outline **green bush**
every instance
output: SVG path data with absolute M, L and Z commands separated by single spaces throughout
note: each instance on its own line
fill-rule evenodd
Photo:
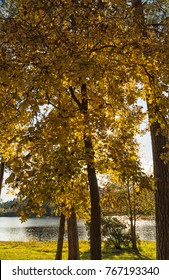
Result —
M 121 222 L 116 218 L 113 218 L 107 217 L 102 219 L 102 235 L 105 241 L 105 246 L 111 247 L 115 247 L 116 249 L 120 249 L 123 247 L 129 247 L 130 241 L 131 243 L 131 236 L 130 232 L 125 229 L 128 227 Z

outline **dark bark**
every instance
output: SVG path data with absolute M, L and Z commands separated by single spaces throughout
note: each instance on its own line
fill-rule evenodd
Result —
M 88 133 L 84 133 L 84 142 L 86 154 L 86 158 L 87 168 L 88 178 L 90 189 L 91 211 L 90 236 L 90 237 L 91 259 L 94 260 L 101 259 L 101 214 L 100 205 L 99 190 L 94 161 L 94 151 L 90 134 L 90 131 L 86 132 Z M 85 84 L 83 84 L 81 88 L 82 100 L 81 110 L 86 120 L 86 124 L 88 127 L 87 113 L 88 115 L 88 104 L 87 93 L 87 89 Z
M 155 203 L 156 211 L 155 209 L 156 223 L 156 241 L 157 259 L 162 260 L 169 260 L 169 164 L 164 162 L 161 158 L 161 156 L 164 152 L 168 152 L 165 149 L 166 145 L 168 142 L 168 138 L 162 130 L 158 121 L 152 122 L 151 120 L 150 125 L 151 138 L 152 144 L 153 161 L 155 184 Z M 136 26 L 138 26 L 138 33 L 141 29 L 142 39 L 147 38 L 146 29 L 143 5 L 141 0 L 132 0 L 132 4 L 133 6 L 136 19 Z M 155 101 L 149 102 L 149 96 L 147 96 L 147 105 L 149 118 L 150 120 L 155 118 L 157 119 L 160 109 L 159 104 L 158 107 Z M 155 77 L 145 69 L 147 75 L 149 79 L 151 87 L 155 90 L 153 86 Z M 146 57 L 146 49 L 144 53 Z
M 131 222 L 131 230 L 132 244 L 132 248 L 135 250 L 137 250 L 137 243 L 136 228 L 136 224 L 134 219 L 132 219 Z
M 156 219 L 156 243 L 157 259 L 162 260 L 169 260 L 169 164 L 164 162 L 161 158 L 162 153 L 166 151 L 164 148 L 167 143 L 167 138 L 160 133 L 159 134 L 160 128 L 158 122 L 151 124 L 151 136 L 152 142 L 153 160 L 155 183 L 156 190 L 155 191 L 155 201 L 156 209 L 155 213 Z
M 129 216 L 130 224 L 131 236 L 132 248 L 135 250 L 137 250 L 137 246 L 136 231 L 136 216 L 135 205 L 132 205 L 130 190 L 130 187 L 128 183 L 128 195 L 129 211 Z M 134 185 L 133 187 L 133 193 L 134 191 Z M 135 193 L 132 194 L 135 195 Z
M 90 134 L 90 131 L 87 131 L 87 133 L 84 133 L 84 142 L 86 154 L 86 158 L 87 168 L 88 178 L 90 189 L 91 211 L 90 235 L 90 239 L 91 259 L 93 260 L 97 260 L 101 259 L 101 214 L 100 205 L 99 190 L 94 161 L 94 151 Z M 81 88 L 82 100 L 81 110 L 86 120 L 86 124 L 88 127 L 87 113 L 88 115 L 88 104 L 87 93 L 87 89 L 85 84 L 83 84 Z
M 137 250 L 137 241 L 136 226 L 136 215 L 137 217 L 136 212 L 136 202 L 135 204 L 136 200 L 136 195 L 135 190 L 134 186 L 135 187 L 133 184 L 133 192 L 134 198 L 133 213 L 132 228 L 133 232 L 132 233 L 132 248 L 136 250 Z
M 4 174 L 5 164 L 3 161 L 1 161 L 0 166 L 0 194 L 1 192 L 3 181 Z
M 59 230 L 58 240 L 57 247 L 56 255 L 55 260 L 61 260 L 62 258 L 63 243 L 64 239 L 65 225 L 65 216 L 61 213 L 60 221 Z
M 137 30 L 137 34 L 142 36 L 143 37 L 147 37 L 146 25 L 144 16 L 144 12 L 142 2 L 142 0 L 131 0 L 133 8 L 134 8 L 133 10 L 136 21 L 135 20 L 135 25 Z
M 91 259 L 94 260 L 101 259 L 101 214 L 100 205 L 99 201 L 100 201 L 99 195 L 99 191 L 97 179 L 93 161 L 94 161 L 94 153 L 92 144 L 91 139 L 86 137 L 84 141 L 85 143 L 86 154 L 87 162 L 87 166 L 88 178 L 90 189 L 91 210 L 91 214 L 90 233 L 90 239 L 91 255 Z
M 94 151 L 92 143 L 92 139 L 90 133 L 88 117 L 88 107 L 87 88 L 85 83 L 81 87 L 81 102 L 78 100 L 76 96 L 72 87 L 70 87 L 70 92 L 73 99 L 75 101 L 84 117 L 85 121 L 85 125 L 86 127 L 84 131 L 84 143 L 86 155 L 86 159 L 88 178 L 90 190 L 91 209 L 91 213 L 90 236 L 90 245 L 91 259 L 94 260 L 100 260 L 101 258 L 101 214 L 100 205 L 99 190 L 95 167 L 94 162 Z M 87 127 L 87 131 L 86 133 L 86 129 Z
M 71 260 L 79 260 L 80 258 L 79 247 L 78 232 L 77 223 L 76 214 L 74 210 L 72 208 L 72 212 L 70 216 L 67 220 L 68 230 L 68 259 Z

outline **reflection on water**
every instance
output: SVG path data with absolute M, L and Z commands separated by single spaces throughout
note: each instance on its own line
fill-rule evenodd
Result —
M 140 240 L 154 240 L 156 239 L 155 228 L 155 221 L 151 220 L 141 220 L 137 221 L 137 232 L 139 236 Z
M 43 241 L 47 240 L 56 241 L 58 236 L 59 222 L 59 218 L 49 217 L 43 218 L 37 219 L 39 218 L 33 218 L 23 223 L 20 222 L 19 218 L 15 217 L 0 217 L 0 241 L 27 241 L 32 240 Z M 139 235 L 141 240 L 155 240 L 155 225 L 154 221 L 145 221 L 141 220 L 137 222 L 137 232 Z M 87 240 L 87 234 L 84 223 L 82 221 L 78 221 L 79 239 L 83 240 Z M 64 238 L 67 239 L 67 231 Z
M 48 240 L 53 241 L 57 240 L 58 236 L 59 224 L 59 218 L 48 217 L 44 218 L 32 218 L 27 221 L 23 223 L 21 223 L 20 219 L 16 217 L 0 217 L 0 241 L 27 241 L 32 240 L 43 241 Z M 82 221 L 78 221 L 79 237 L 79 239 L 86 240 L 87 236 L 84 224 Z M 67 230 L 65 233 L 65 239 L 67 239 Z

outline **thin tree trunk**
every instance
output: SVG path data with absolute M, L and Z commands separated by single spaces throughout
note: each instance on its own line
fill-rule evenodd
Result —
M 134 210 L 135 207 L 132 204 L 130 190 L 130 186 L 128 182 L 127 186 L 128 194 L 129 210 L 129 214 L 130 226 L 131 234 L 132 248 L 135 250 L 137 250 L 136 235 L 136 225 L 135 221 L 136 221 Z M 134 185 L 133 187 L 133 193 L 134 191 Z
M 5 164 L 2 160 L 1 162 L 0 165 L 0 195 L 1 193 L 2 187 L 4 174 Z
M 90 189 L 91 211 L 90 235 L 90 247 L 91 259 L 94 260 L 101 260 L 101 212 L 100 205 L 99 190 L 95 167 L 94 162 L 94 149 L 92 144 L 92 140 L 90 132 L 88 116 L 88 107 L 87 88 L 85 83 L 81 87 L 81 102 L 78 100 L 76 96 L 72 87 L 70 87 L 70 92 L 73 99 L 75 101 L 84 117 L 85 122 L 84 137 L 84 144 L 86 155 L 86 161 L 88 177 L 89 185 Z
M 79 246 L 78 233 L 77 222 L 76 215 L 74 209 L 72 209 L 72 212 L 70 216 L 67 220 L 68 230 L 68 259 L 71 260 L 78 260 L 80 259 Z
M 137 250 L 137 246 L 136 235 L 136 225 L 135 221 L 134 216 L 132 213 L 130 216 L 130 225 L 131 233 L 132 245 L 132 249 Z
M 135 186 L 133 182 L 133 194 L 134 198 L 133 213 L 133 249 L 138 250 L 137 246 L 137 242 L 136 227 L 136 217 L 137 219 L 136 210 L 136 197 Z
M 99 194 L 99 190 L 97 181 L 96 172 L 93 164 L 94 158 L 94 153 L 92 143 L 90 138 L 86 138 L 84 141 L 85 143 L 86 153 L 86 157 L 90 159 L 87 164 L 88 179 L 90 188 L 91 211 L 90 235 L 91 258 L 93 260 L 101 259 L 101 214 L 100 205 L 99 200 L 100 202 Z
M 59 230 L 58 240 L 57 245 L 57 249 L 56 253 L 55 260 L 60 260 L 62 259 L 62 255 L 63 245 L 64 240 L 65 224 L 65 215 L 61 213 L 60 221 Z
M 81 110 L 84 115 L 84 118 L 86 122 L 86 127 L 87 133 L 85 130 L 84 137 L 84 143 L 86 154 L 86 158 L 87 168 L 88 178 L 90 189 L 91 211 L 90 235 L 90 247 L 91 259 L 94 260 L 100 260 L 101 258 L 101 214 L 100 203 L 99 190 L 94 161 L 94 151 L 89 127 L 88 112 L 88 101 L 86 84 L 82 84 L 81 89 L 82 101 Z
M 155 213 L 156 219 L 156 241 L 157 259 L 162 260 L 169 260 L 169 164 L 164 162 L 161 158 L 161 155 L 166 151 L 164 149 L 168 143 L 168 139 L 165 135 L 161 128 L 157 120 L 156 122 L 150 124 L 151 139 L 152 143 L 153 162 L 155 183 L 155 203 L 156 209 Z M 138 27 L 138 32 L 142 31 L 141 32 L 143 39 L 147 37 L 146 26 L 145 22 L 143 5 L 141 0 L 132 0 L 132 3 L 134 10 L 136 18 L 136 24 Z M 159 114 L 159 109 L 160 109 L 157 105 L 155 101 L 149 102 L 149 98 L 147 96 L 147 104 L 149 119 L 153 118 Z M 154 79 L 154 75 L 153 77 L 151 73 L 146 72 L 150 82 L 150 87 Z M 145 54 L 146 56 L 146 49 Z
M 132 216 L 131 223 L 131 229 L 132 243 L 132 249 L 137 250 L 136 234 L 136 231 L 135 222 Z

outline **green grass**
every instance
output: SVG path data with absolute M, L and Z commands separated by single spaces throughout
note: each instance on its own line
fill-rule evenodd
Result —
M 56 242 L 49 241 L 43 242 L 32 241 L 26 242 L 12 242 L 0 241 L 0 259 L 3 260 L 54 260 L 55 258 L 56 246 Z M 103 245 L 102 252 L 102 258 L 106 260 L 135 260 L 148 259 L 152 260 L 155 259 L 155 242 L 146 241 L 142 241 L 139 247 L 139 251 L 138 252 L 131 249 L 132 248 L 118 250 L 116 249 L 104 248 Z M 87 241 L 80 241 L 80 249 L 81 259 L 86 260 L 90 259 L 89 244 Z M 67 258 L 67 243 L 65 241 L 63 251 L 63 259 L 66 260 Z

